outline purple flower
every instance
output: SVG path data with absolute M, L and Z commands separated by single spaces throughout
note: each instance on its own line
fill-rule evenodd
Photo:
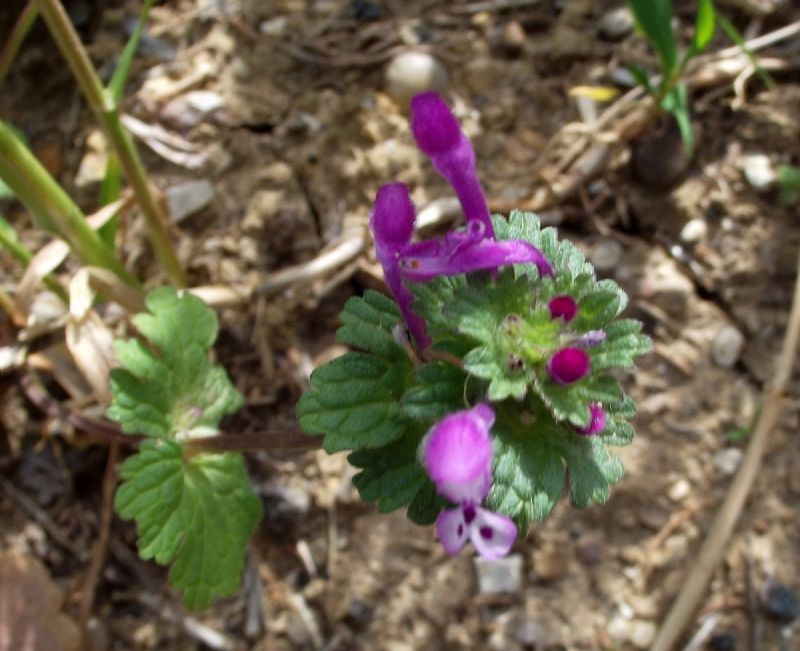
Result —
M 605 413 L 600 404 L 596 403 L 589 404 L 590 414 L 590 423 L 585 427 L 580 428 L 576 427 L 575 429 L 578 434 L 585 436 L 595 435 L 601 432 L 605 429 L 606 417 Z
M 588 355 L 583 349 L 579 348 L 570 347 L 559 350 L 551 357 L 547 365 L 547 370 L 551 378 L 559 384 L 564 385 L 572 384 L 586 376 L 590 370 L 590 360 Z
M 549 262 L 537 248 L 527 242 L 519 240 L 498 241 L 486 236 L 484 224 L 475 220 L 468 223 L 466 232 L 451 231 L 441 240 L 432 240 L 406 246 L 400 257 L 400 266 L 402 277 L 412 281 L 427 281 L 439 275 L 453 275 L 480 270 L 493 270 L 505 265 L 532 263 L 536 265 L 540 276 L 553 276 L 554 272 Z
M 601 344 L 606 340 L 607 336 L 606 332 L 602 330 L 592 330 L 584 333 L 576 340 L 576 344 L 583 347 L 594 347 Z
M 427 92 L 414 97 L 411 102 L 412 115 L 411 128 L 419 148 L 430 157 L 435 168 L 451 185 L 457 194 L 468 222 L 477 221 L 484 225 L 486 236 L 492 238 L 494 234 L 488 207 L 477 176 L 475 153 L 469 140 L 461 130 L 458 122 L 443 99 L 436 92 Z
M 401 252 L 409 245 L 413 232 L 415 220 L 415 211 L 407 187 L 401 183 L 382 185 L 377 194 L 374 208 L 370 218 L 370 226 L 373 233 L 377 255 L 383 269 L 386 283 L 396 300 L 403 318 L 420 350 L 427 348 L 431 342 L 424 320 L 412 311 L 411 307 L 414 297 L 412 293 L 402 282 L 399 258 Z
M 488 404 L 480 403 L 473 408 L 448 415 L 433 427 L 423 442 L 423 462 L 439 493 L 459 506 L 440 512 L 436 522 L 437 535 L 448 555 L 458 553 L 469 539 L 481 556 L 490 559 L 498 558 L 508 553 L 517 535 L 516 526 L 509 517 L 479 507 L 491 488 L 492 443 L 489 431 L 494 421 L 494 412 Z
M 548 304 L 549 311 L 553 319 L 561 319 L 565 322 L 569 322 L 577 315 L 577 304 L 573 297 L 568 295 L 560 295 L 551 299 Z

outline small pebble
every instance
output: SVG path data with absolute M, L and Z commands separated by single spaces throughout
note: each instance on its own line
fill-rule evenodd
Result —
M 711 352 L 712 358 L 716 364 L 722 368 L 732 368 L 736 363 L 740 356 L 745 342 L 743 334 L 736 328 L 732 326 L 724 326 L 718 333 L 713 343 Z
M 523 560 L 521 555 L 514 554 L 509 556 L 492 561 L 486 560 L 479 557 L 475 558 L 474 563 L 478 579 L 479 591 L 480 595 L 489 595 L 518 592 L 522 586 L 522 580 Z
M 204 115 L 210 114 L 224 106 L 225 101 L 221 95 L 215 92 L 206 90 L 198 90 L 189 92 L 185 95 L 185 99 L 189 106 L 193 109 Z
M 765 191 L 773 187 L 777 180 L 777 175 L 768 156 L 761 154 L 752 155 L 746 156 L 741 160 L 740 167 L 749 184 L 757 191 Z
M 285 16 L 279 16 L 262 22 L 259 26 L 259 31 L 265 35 L 277 38 L 282 37 L 286 32 L 288 25 L 288 18 Z
M 630 623 L 629 638 L 631 643 L 638 649 L 646 649 L 650 647 L 655 637 L 657 630 L 653 622 L 642 620 L 635 620 Z
M 499 42 L 502 49 L 511 56 L 519 55 L 523 50 L 526 40 L 526 34 L 523 27 L 518 21 L 512 20 L 505 24 L 501 30 Z
M 434 90 L 444 93 L 448 87 L 448 80 L 446 71 L 440 62 L 429 54 L 420 52 L 407 52 L 394 57 L 389 63 L 385 72 L 385 80 L 387 92 L 402 106 L 406 106 L 414 95 L 422 92 Z
M 214 196 L 213 186 L 207 179 L 190 181 L 169 187 L 166 192 L 166 199 L 170 216 L 175 223 L 179 223 L 188 217 L 198 212 L 210 204 Z
M 713 457 L 713 462 L 718 472 L 725 477 L 730 477 L 735 473 L 739 466 L 742 456 L 742 451 L 738 448 L 732 447 L 719 450 Z
M 681 230 L 679 236 L 681 240 L 687 243 L 696 243 L 706 238 L 708 230 L 707 224 L 703 219 L 695 218 L 686 223 Z
M 614 41 L 622 39 L 632 31 L 634 26 L 634 19 L 632 13 L 628 7 L 624 6 L 605 13 L 600 19 L 598 25 L 600 35 L 604 38 L 608 40 Z
M 536 577 L 539 581 L 552 582 L 561 578 L 566 572 L 568 568 L 568 559 L 563 546 L 550 546 L 545 548 L 535 550 L 533 556 L 533 566 Z
M 765 609 L 767 614 L 772 618 L 780 622 L 787 624 L 793 621 L 797 618 L 800 607 L 797 596 L 789 586 L 779 583 L 773 582 L 767 589 L 765 596 Z
M 689 494 L 691 490 L 691 486 L 688 480 L 684 479 L 681 479 L 671 486 L 668 491 L 668 496 L 672 501 L 679 502 L 685 499 Z
M 591 252 L 590 259 L 596 270 L 601 273 L 610 273 L 619 265 L 623 252 L 623 247 L 617 240 L 611 239 L 604 239 L 597 244 Z
M 518 642 L 528 647 L 537 648 L 545 648 L 550 640 L 551 636 L 545 619 L 536 619 L 532 617 L 520 617 L 514 623 L 512 633 L 512 637 Z
M 713 636 L 709 641 L 708 648 L 712 651 L 736 651 L 736 636 L 732 633 L 722 633 Z
M 578 557 L 583 564 L 589 566 L 593 565 L 600 561 L 603 555 L 604 548 L 604 544 L 603 536 L 597 532 L 590 532 L 580 536 L 576 543 L 576 552 Z

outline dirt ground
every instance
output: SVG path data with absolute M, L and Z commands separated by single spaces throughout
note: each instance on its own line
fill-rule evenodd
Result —
M 249 470 L 265 505 L 265 516 L 251 545 L 242 592 L 201 613 L 186 613 L 166 585 L 166 571 L 136 557 L 134 526 L 115 518 L 91 621 L 93 649 L 208 649 L 409 651 L 418 649 L 579 650 L 646 648 L 685 577 L 748 442 L 739 434 L 751 424 L 780 346 L 791 300 L 800 235 L 797 206 L 783 206 L 775 187 L 757 188 L 742 173 L 749 156 L 765 154 L 772 163 L 800 164 L 800 73 L 776 71 L 771 89 L 754 76 L 741 97 L 729 81 L 698 89 L 692 97 L 698 152 L 669 189 L 654 188 L 647 171 L 663 178 L 669 148 L 622 147 L 577 193 L 547 206 L 543 217 L 585 250 L 603 275 L 615 278 L 631 295 L 630 315 L 642 320 L 656 345 L 626 382 L 639 407 L 634 444 L 620 451 L 627 473 L 607 504 L 579 512 L 563 500 L 551 518 L 516 543 L 507 569 L 517 582 L 511 592 L 492 595 L 478 585 L 476 563 L 467 552 L 447 558 L 431 530 L 416 527 L 400 512 L 383 516 L 357 498 L 346 459 L 317 451 L 250 454 Z M 628 29 L 612 38 L 598 26 L 620 2 L 579 0 L 530 2 L 516 9 L 491 1 L 483 11 L 470 11 L 471 4 L 435 1 L 175 0 L 152 9 L 148 38 L 134 66 L 123 109 L 148 128 L 161 127 L 173 140 L 149 134 L 138 145 L 155 182 L 165 191 L 188 181 L 207 180 L 214 192 L 209 202 L 172 226 L 192 286 L 260 284 L 284 268 L 314 259 L 327 247 L 363 233 L 376 190 L 383 182 L 407 182 L 419 207 L 449 196 L 449 189 L 412 144 L 404 105 L 385 76 L 389 60 L 407 50 L 431 53 L 447 73 L 440 83 L 476 146 L 480 174 L 492 207 L 525 206 L 554 172 L 546 165 L 553 137 L 582 118 L 571 87 L 609 84 L 612 74 L 633 61 L 654 70 L 657 62 L 641 38 Z M 27 402 L 16 376 L 1 376 L 4 483 L 0 487 L 0 548 L 40 558 L 66 599 L 64 612 L 74 616 L 98 525 L 106 449 L 72 445 L 69 429 Z M 381 282 L 368 242 L 362 254 L 304 285 L 295 284 L 222 311 L 217 355 L 248 403 L 225 427 L 239 432 L 296 428 L 294 407 L 312 368 L 336 354 L 337 314 L 347 298 Z M 763 596 L 777 583 L 799 592 L 800 392 L 793 382 L 748 504 L 689 635 L 705 624 L 716 649 L 800 649 L 800 629 L 770 616 Z M 25 131 L 32 147 L 88 211 L 98 195 L 90 163 L 98 151 L 96 126 L 43 27 L 36 27 L 0 94 L 0 115 Z M 109 74 L 139 3 L 73 0 L 67 4 L 101 72 Z M 800 18 L 792 2 L 727 1 L 718 7 L 742 31 L 769 32 Z M 125 228 L 125 256 L 151 287 L 164 281 L 136 221 Z M 18 204 L 2 207 L 32 248 L 42 244 Z M 21 270 L 0 255 L 2 286 L 11 292 Z M 682 36 L 690 32 L 694 2 L 675 2 Z M 798 57 L 797 36 L 778 47 L 777 56 Z M 17 8 L 10 3 L 0 28 L 5 35 Z M 719 32 L 710 49 L 731 46 Z

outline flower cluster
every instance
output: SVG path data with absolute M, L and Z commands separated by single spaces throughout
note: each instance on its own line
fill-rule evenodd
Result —
M 404 321 L 418 350 L 423 353 L 432 343 L 425 320 L 414 311 L 415 296 L 410 287 L 410 283 L 424 283 L 440 276 L 452 276 L 483 270 L 497 274 L 500 267 L 522 264 L 534 264 L 540 278 L 554 278 L 554 268 L 540 249 L 525 240 L 497 240 L 485 197 L 477 176 L 475 152 L 446 103 L 435 93 L 426 93 L 413 98 L 411 128 L 419 148 L 430 157 L 435 168 L 452 186 L 460 201 L 466 220 L 466 229 L 448 232 L 443 238 L 413 242 L 415 211 L 407 187 L 399 182 L 380 187 L 370 221 L 378 258 L 383 268 L 386 282 L 399 307 Z M 510 517 L 481 507 L 492 487 L 492 438 L 490 433 L 495 417 L 493 408 L 482 400 L 470 409 L 450 413 L 432 427 L 420 445 L 421 461 L 438 493 L 455 506 L 441 511 L 436 521 L 437 534 L 447 553 L 458 553 L 469 540 L 483 557 L 496 558 L 508 552 L 517 534 L 517 528 Z M 588 349 L 604 343 L 606 333 L 602 330 L 586 332 L 550 352 L 543 369 L 555 385 L 570 386 L 587 377 L 592 370 Z M 569 294 L 554 295 L 547 304 L 550 318 L 566 327 L 579 313 L 579 303 Z M 571 426 L 579 436 L 599 435 L 606 428 L 606 413 L 598 401 L 588 405 L 590 417 L 586 426 Z M 514 353 L 508 368 L 520 371 L 524 366 L 523 359 Z

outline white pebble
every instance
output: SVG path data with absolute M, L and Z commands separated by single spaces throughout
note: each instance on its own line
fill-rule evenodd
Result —
M 680 239 L 687 243 L 693 243 L 701 241 L 707 236 L 708 228 L 705 221 L 699 218 L 694 218 L 687 222 L 680 231 Z
M 744 157 L 741 162 L 740 166 L 747 180 L 754 189 L 758 191 L 765 191 L 771 188 L 777 182 L 777 175 L 768 156 L 761 154 L 757 154 Z
M 432 90 L 442 92 L 446 91 L 448 84 L 447 75 L 444 68 L 439 61 L 429 54 L 420 52 L 406 52 L 395 57 L 390 61 L 385 72 L 386 90 L 399 103 L 403 105 L 407 104 L 413 96 L 419 93 Z
M 679 502 L 685 499 L 689 494 L 691 490 L 691 486 L 687 479 L 681 479 L 671 486 L 668 491 L 668 496 L 672 501 Z
M 729 325 L 723 327 L 717 334 L 712 346 L 712 358 L 717 365 L 723 368 L 732 368 L 736 363 L 740 356 L 745 342 L 743 334 L 735 327 Z

